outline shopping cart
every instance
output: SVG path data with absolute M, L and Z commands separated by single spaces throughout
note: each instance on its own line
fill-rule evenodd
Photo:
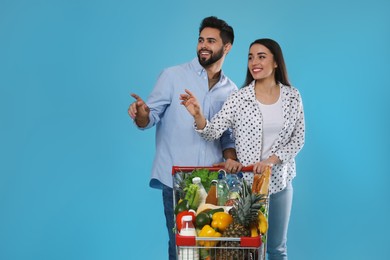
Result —
M 259 232 L 258 236 L 238 237 L 224 237 L 185 236 L 181 236 L 176 228 L 176 242 L 178 259 L 220 260 L 253 259 L 260 260 L 264 260 L 266 251 L 266 240 L 267 234 L 266 230 Z M 174 208 L 183 199 L 183 184 L 187 179 L 196 174 L 196 172 L 200 170 L 207 171 L 211 175 L 225 170 L 217 167 L 206 167 L 200 166 L 196 167 L 182 166 L 172 166 L 174 198 Z M 268 189 L 270 172 L 267 174 L 262 174 L 267 176 L 268 180 L 264 182 L 263 186 L 266 185 L 266 189 L 262 188 L 262 192 L 265 192 L 262 209 L 263 221 L 266 221 L 266 225 L 268 228 Z M 252 172 L 254 168 L 250 167 L 244 167 L 241 172 Z M 228 208 L 224 207 L 226 212 L 228 212 Z M 175 224 L 176 222 L 176 215 L 175 217 Z M 194 258 L 194 252 L 196 253 Z

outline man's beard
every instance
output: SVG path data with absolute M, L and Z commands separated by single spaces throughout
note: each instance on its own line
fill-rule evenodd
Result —
M 224 54 L 223 50 L 223 46 L 219 51 L 215 53 L 211 53 L 211 55 L 209 59 L 205 59 L 201 58 L 199 52 L 203 51 L 201 50 L 199 50 L 197 54 L 199 62 L 203 67 L 207 67 L 213 64 L 222 58 Z

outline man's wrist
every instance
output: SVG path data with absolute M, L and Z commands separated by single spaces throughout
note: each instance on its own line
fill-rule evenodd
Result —
M 147 118 L 139 118 L 135 117 L 134 120 L 135 124 L 139 127 L 145 127 L 149 124 L 149 120 L 148 116 Z
M 228 148 L 223 151 L 223 155 L 225 160 L 231 159 L 232 160 L 238 161 L 238 160 L 235 148 Z

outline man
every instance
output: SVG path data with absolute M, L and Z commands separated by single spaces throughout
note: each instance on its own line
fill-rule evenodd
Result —
M 231 49 L 234 39 L 234 30 L 226 22 L 212 16 L 206 18 L 201 22 L 197 47 L 197 57 L 190 62 L 165 69 L 160 75 L 154 88 L 146 103 L 136 94 L 131 95 L 137 100 L 129 106 L 128 113 L 139 129 L 146 129 L 156 125 L 156 153 L 152 169 L 152 174 L 150 182 L 151 187 L 163 190 L 164 209 L 169 236 L 169 259 L 176 259 L 175 235 L 172 230 L 174 226 L 172 176 L 172 166 L 206 166 L 217 165 L 224 166 L 229 172 L 238 172 L 242 165 L 235 161 L 236 157 L 234 142 L 231 137 L 231 132 L 226 132 L 220 139 L 213 142 L 204 141 L 195 131 L 193 125 L 193 119 L 181 105 L 179 97 L 185 88 L 190 88 L 202 102 L 205 117 L 209 119 L 220 110 L 225 100 L 232 92 L 237 90 L 236 85 L 222 73 L 222 66 L 225 58 Z

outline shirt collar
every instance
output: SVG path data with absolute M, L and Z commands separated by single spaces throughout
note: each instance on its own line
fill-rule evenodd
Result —
M 196 57 L 191 61 L 191 65 L 192 65 L 195 72 L 196 72 L 198 76 L 202 76 L 205 72 L 207 74 L 206 70 L 204 68 L 199 62 L 198 58 Z M 222 82 L 226 77 L 222 70 L 221 71 L 220 80 L 217 82 Z
M 255 84 L 255 80 L 253 80 L 249 85 L 243 88 L 243 95 L 244 99 L 251 101 L 256 101 L 254 86 Z M 290 98 L 291 98 L 291 88 L 286 86 L 279 82 L 278 84 L 280 87 L 282 96 L 286 96 Z
M 252 101 L 254 102 L 256 100 L 255 95 L 254 85 L 255 81 L 253 80 L 249 85 L 243 88 L 243 98 L 246 100 Z

